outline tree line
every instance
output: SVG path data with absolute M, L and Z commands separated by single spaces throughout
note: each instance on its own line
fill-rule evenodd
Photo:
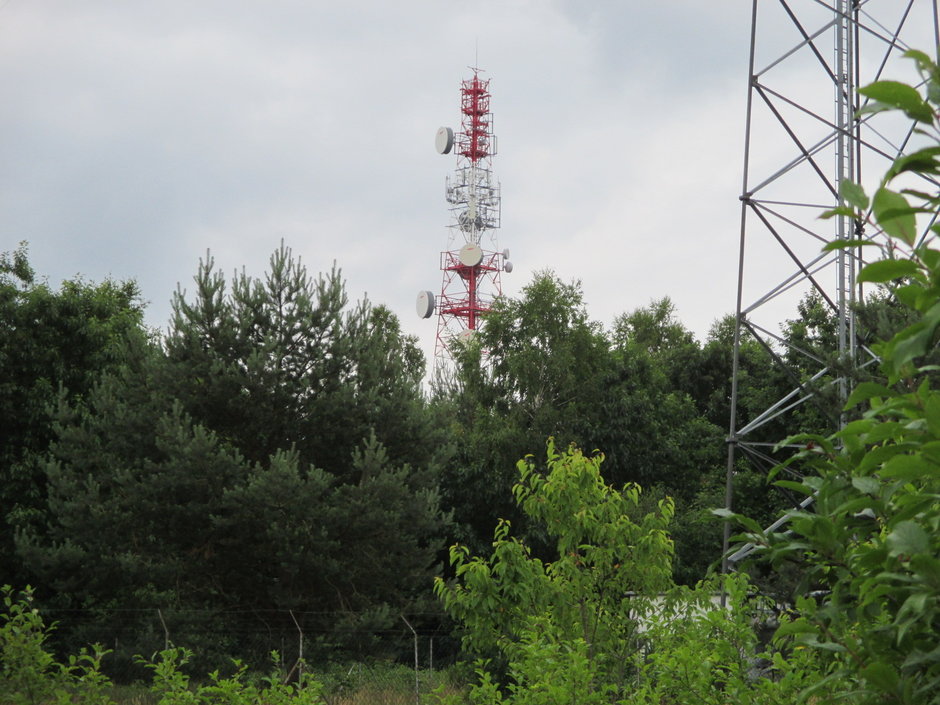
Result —
M 535 275 L 519 297 L 500 300 L 473 345 L 458 349 L 451 373 L 422 386 L 427 370 L 416 339 L 403 333 L 396 315 L 385 306 L 348 299 L 339 269 L 313 276 L 282 243 L 261 279 L 237 273 L 228 280 L 209 258 L 199 263 L 192 291 L 176 291 L 168 330 L 162 335 L 144 326 L 144 306 L 134 282 L 70 280 L 55 289 L 34 274 L 24 245 L 0 259 L 0 402 L 2 522 L 0 560 L 4 583 L 34 586 L 45 607 L 83 616 L 60 627 L 62 641 L 114 644 L 114 634 L 135 629 L 158 640 L 160 627 L 134 610 L 197 611 L 223 631 L 228 618 L 234 634 L 198 646 L 205 655 L 237 651 L 245 613 L 257 613 L 259 628 L 294 633 L 295 611 L 323 654 L 367 657 L 385 653 L 380 633 L 401 628 L 400 614 L 422 614 L 420 628 L 448 631 L 430 588 L 454 542 L 485 551 L 497 519 L 507 519 L 536 546 L 548 547 L 511 500 L 517 460 L 553 443 L 605 451 L 605 476 L 613 484 L 640 482 L 650 503 L 668 496 L 676 503 L 674 571 L 679 582 L 695 583 L 720 556 L 720 527 L 707 511 L 722 504 L 733 320 L 719 319 L 701 344 L 680 321 L 668 297 L 617 317 L 609 331 L 590 317 L 579 286 L 546 271 Z M 742 358 L 741 409 L 754 410 L 784 393 L 789 383 L 759 346 L 745 342 Z M 760 474 L 742 467 L 737 507 L 769 518 L 781 504 Z M 823 344 L 828 320 L 810 299 L 785 331 L 804 345 Z

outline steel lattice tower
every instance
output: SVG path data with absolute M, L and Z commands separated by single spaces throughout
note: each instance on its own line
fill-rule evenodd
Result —
M 492 170 L 492 160 L 497 151 L 490 103 L 489 80 L 480 79 L 480 69 L 474 68 L 472 77 L 461 82 L 461 129 L 455 134 L 451 128 L 440 127 L 434 144 L 440 154 L 456 153 L 457 168 L 445 181 L 445 197 L 451 212 L 448 247 L 440 256 L 442 284 L 438 297 L 428 290 L 419 293 L 416 306 L 419 317 L 428 318 L 437 310 L 438 320 L 435 350 L 436 365 L 442 365 L 449 357 L 455 340 L 467 339 L 478 329 L 483 315 L 490 310 L 494 299 L 501 294 L 501 271 L 512 272 L 508 250 L 497 251 L 497 231 L 500 226 L 501 208 L 500 185 Z
M 775 465 L 768 442 L 759 442 L 760 429 L 770 422 L 782 423 L 819 392 L 816 383 L 829 385 L 843 401 L 849 393 L 854 371 L 875 361 L 858 326 L 856 310 L 869 293 L 854 281 L 866 257 L 878 258 L 876 247 L 822 252 L 823 245 L 834 239 L 863 239 L 885 244 L 884 234 L 870 224 L 841 216 L 821 221 L 822 211 L 843 205 L 838 186 L 845 179 L 861 183 L 870 194 L 894 158 L 919 146 L 910 121 L 896 113 L 856 113 L 866 103 L 857 90 L 873 81 L 887 79 L 910 81 L 916 75 L 914 63 L 901 55 L 913 47 L 932 54 L 940 42 L 938 0 L 753 0 L 746 116 L 737 295 L 725 504 L 731 509 L 735 476 L 744 458 L 764 471 Z M 757 340 L 794 381 L 791 391 L 754 416 L 744 419 L 739 402 L 742 341 L 747 337 Z M 775 331 L 783 317 L 794 312 L 798 299 L 813 291 L 837 319 L 837 350 L 825 357 L 792 347 Z M 724 569 L 750 552 L 746 546 L 724 561 Z M 728 556 L 730 526 L 726 524 L 723 555 Z M 800 359 L 801 372 L 794 370 L 793 359 Z M 845 420 L 835 418 L 833 431 Z

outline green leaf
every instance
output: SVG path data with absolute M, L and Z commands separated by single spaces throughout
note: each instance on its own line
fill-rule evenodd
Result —
M 938 157 L 940 153 L 940 146 L 922 149 L 896 159 L 886 174 L 885 179 L 889 180 L 901 173 L 909 171 L 925 174 L 935 174 L 940 173 L 940 161 Z
M 925 354 L 931 336 L 922 323 L 918 323 L 901 332 L 892 342 L 892 352 L 886 356 L 896 368 L 900 368 L 915 358 Z
M 833 652 L 845 652 L 846 650 L 845 646 L 839 643 L 831 641 L 822 642 L 813 637 L 810 637 L 799 640 L 804 644 L 820 649 Z
M 852 391 L 844 407 L 845 410 L 851 409 L 858 404 L 874 397 L 889 397 L 894 395 L 893 391 L 889 388 L 883 385 L 873 382 L 860 382 Z M 889 262 L 895 260 L 885 260 Z
M 830 251 L 868 246 L 877 246 L 877 243 L 871 241 L 862 239 L 844 239 L 842 240 L 835 240 L 828 243 L 823 247 L 823 251 Z
M 885 662 L 877 661 L 862 669 L 862 675 L 868 683 L 883 692 L 890 693 L 894 692 L 897 687 L 899 679 L 896 671 L 892 666 Z
M 936 66 L 928 55 L 922 51 L 915 49 L 909 49 L 903 53 L 903 57 L 915 60 L 922 71 L 929 72 Z
M 726 508 L 715 508 L 710 511 L 715 515 L 725 519 L 734 521 L 742 525 L 748 531 L 755 534 L 760 534 L 763 528 L 752 518 L 732 512 Z
M 784 622 L 780 625 L 775 633 L 775 639 L 794 634 L 814 633 L 818 630 L 811 624 L 802 618 L 787 622 Z
M 913 521 L 906 520 L 898 523 L 893 530 L 887 537 L 887 542 L 892 556 L 904 555 L 909 557 L 918 554 L 927 552 L 929 548 L 929 539 L 922 527 Z
M 940 105 L 940 81 L 936 80 L 931 80 L 927 86 L 927 94 L 929 101 L 935 105 Z
M 883 467 L 879 470 L 879 474 L 882 478 L 909 481 L 917 479 L 929 474 L 931 470 L 930 466 L 922 456 L 916 455 L 896 455 L 886 462 Z
M 844 216 L 852 218 L 856 218 L 858 215 L 855 209 L 850 206 L 841 206 L 835 208 L 826 210 L 820 214 L 819 219 L 823 220 L 827 220 L 837 216 Z
M 850 180 L 846 179 L 840 183 L 839 190 L 840 196 L 847 202 L 859 210 L 867 210 L 869 203 L 869 199 L 860 185 Z
M 781 480 L 774 482 L 775 486 L 785 489 L 789 489 L 808 496 L 813 495 L 815 491 L 814 489 L 804 483 L 790 480 Z
M 925 554 L 922 554 L 912 557 L 910 565 L 911 569 L 922 579 L 929 584 L 936 590 L 940 589 L 940 560 L 931 555 Z
M 940 662 L 940 645 L 929 652 L 925 652 L 917 648 L 909 654 L 902 665 L 903 667 L 907 668 L 916 666 L 920 666 L 924 664 L 932 664 Z
M 852 477 L 852 484 L 856 489 L 865 494 L 876 495 L 881 487 L 880 483 L 876 478 L 869 476 L 862 477 Z
M 940 394 L 932 393 L 927 399 L 924 408 L 924 413 L 930 433 L 935 437 L 940 438 Z
M 915 255 L 920 258 L 926 267 L 930 270 L 934 270 L 940 267 L 940 251 L 932 249 L 926 246 L 921 246 L 916 250 Z
M 940 322 L 940 302 L 937 302 L 926 311 L 921 320 L 902 330 L 883 348 L 883 359 L 893 365 L 895 370 L 899 370 L 910 361 L 925 354 L 932 341 L 936 329 Z
M 909 117 L 919 122 L 932 124 L 934 116 L 931 108 L 913 87 L 902 82 L 886 80 L 876 82 L 859 89 L 859 93 L 878 102 L 901 110 Z
M 917 592 L 908 596 L 908 597 L 902 605 L 898 612 L 896 621 L 900 621 L 906 617 L 913 617 L 917 618 L 922 616 L 928 601 L 931 597 L 931 593 L 921 592 Z
M 877 514 L 876 509 L 880 506 L 877 499 L 867 494 L 865 494 L 843 503 L 835 509 L 836 513 L 842 515 L 852 515 L 861 518 L 861 515 L 871 519 Z M 864 510 L 871 510 L 867 512 Z
M 897 456 L 908 452 L 906 447 L 890 444 L 875 447 L 868 451 L 858 464 L 857 471 L 861 474 L 866 474 Z
M 868 282 L 877 283 L 888 282 L 898 278 L 910 276 L 916 272 L 918 268 L 915 262 L 905 259 L 886 259 L 867 264 L 860 272 L 857 278 L 858 283 Z
M 868 433 L 877 422 L 873 419 L 869 418 L 862 418 L 848 423 L 841 431 L 837 432 L 836 437 L 847 441 Z
M 933 202 L 937 197 L 936 195 L 914 189 L 909 188 L 901 189 L 901 193 L 905 195 L 914 197 L 923 200 Z
M 882 186 L 876 192 L 872 204 L 873 212 L 878 223 L 889 236 L 899 239 L 912 247 L 916 237 L 916 221 L 915 214 L 916 210 L 911 208 L 904 196 Z
M 901 303 L 910 308 L 917 308 L 917 303 L 919 298 L 924 291 L 924 287 L 919 283 L 912 283 L 897 287 L 899 288 L 895 289 L 895 295 Z
M 865 437 L 865 441 L 869 444 L 881 443 L 883 440 L 896 438 L 899 433 L 902 429 L 902 423 L 883 421 L 875 426 Z

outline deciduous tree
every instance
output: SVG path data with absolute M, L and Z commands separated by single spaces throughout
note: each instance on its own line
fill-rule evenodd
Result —
M 15 555 L 14 534 L 42 524 L 45 518 L 46 482 L 39 464 L 54 436 L 52 416 L 59 397 L 80 405 L 102 373 L 119 368 L 123 363 L 127 346 L 147 336 L 142 323 L 143 306 L 135 283 L 108 281 L 96 284 L 78 278 L 63 282 L 58 290 L 35 277 L 24 242 L 16 251 L 0 254 L 0 508 L 0 573 L 5 580 L 25 585 L 31 580 L 30 572 Z

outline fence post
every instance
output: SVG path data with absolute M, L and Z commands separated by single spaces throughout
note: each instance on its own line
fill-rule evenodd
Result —
M 289 612 L 297 628 L 299 635 L 299 644 L 297 665 L 298 667 L 298 687 L 303 688 L 303 633 L 300 625 L 296 619 L 292 610 L 289 611 Z
M 414 636 L 414 650 L 415 672 L 415 693 L 416 703 L 420 702 L 419 670 L 419 661 L 418 638 L 418 634 L 402 613 L 401 618 L 412 632 Z
M 170 646 L 169 630 L 168 629 L 160 608 L 157 609 L 157 610 L 160 621 L 164 630 L 165 640 L 164 650 L 169 650 Z

